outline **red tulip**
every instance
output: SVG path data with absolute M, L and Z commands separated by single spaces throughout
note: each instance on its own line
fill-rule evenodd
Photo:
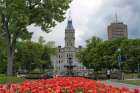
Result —
M 10 84 L 9 82 L 5 88 L 4 85 L 0 84 L 0 93 L 24 93 L 28 92 L 35 93 L 64 93 L 64 91 L 67 91 L 69 93 L 74 93 L 74 90 L 77 89 L 82 88 L 84 93 L 139 93 L 139 90 L 137 89 L 136 88 L 133 92 L 131 91 L 127 88 L 115 88 L 111 86 L 109 86 L 104 83 L 102 83 L 99 81 L 92 80 L 80 77 L 55 77 L 55 78 L 44 80 L 27 80 L 15 85 L 16 84 Z
M 139 90 L 138 89 L 134 89 L 134 93 L 139 93 Z

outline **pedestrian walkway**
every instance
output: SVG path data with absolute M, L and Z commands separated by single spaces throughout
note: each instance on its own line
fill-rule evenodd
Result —
M 112 85 L 112 86 L 120 88 L 121 87 L 125 87 L 131 89 L 139 89 L 140 91 L 140 86 L 129 84 L 122 83 L 110 80 L 105 80 L 107 81 L 102 81 L 108 85 Z

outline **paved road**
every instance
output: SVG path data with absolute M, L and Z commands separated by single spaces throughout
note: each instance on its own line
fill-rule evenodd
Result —
M 121 83 L 109 80 L 105 80 L 107 81 L 101 81 L 104 82 L 108 85 L 111 85 L 115 87 L 125 87 L 131 89 L 135 89 L 136 88 L 140 90 L 140 86 L 129 84 Z

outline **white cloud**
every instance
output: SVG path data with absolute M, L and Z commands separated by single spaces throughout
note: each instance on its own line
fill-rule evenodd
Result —
M 140 7 L 140 1 L 138 0 L 134 2 L 133 0 L 73 0 L 73 2 L 71 4 L 71 15 L 73 20 L 73 24 L 75 28 L 76 32 L 76 45 L 84 45 L 85 43 L 84 41 L 90 38 L 94 35 L 106 39 L 107 37 L 107 25 L 114 20 L 114 16 L 115 12 L 117 12 L 119 17 L 119 20 L 125 22 L 123 23 L 127 23 L 129 27 L 129 37 L 132 38 L 139 38 L 140 36 L 140 27 L 138 26 L 140 23 L 140 11 L 139 13 Z M 33 36 L 33 40 L 37 41 L 37 39 L 39 36 L 43 36 L 44 37 L 46 41 L 55 41 L 57 45 L 63 45 L 64 47 L 64 35 L 65 27 L 67 24 L 67 18 L 64 22 L 60 23 L 55 27 L 54 27 L 52 32 L 49 33 L 41 32 L 40 28 L 31 26 L 30 25 L 29 30 L 35 32 Z

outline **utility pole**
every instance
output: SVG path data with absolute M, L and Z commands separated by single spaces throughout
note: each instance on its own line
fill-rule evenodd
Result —
M 119 76 L 118 74 L 119 78 L 119 79 L 123 80 L 124 74 L 123 76 L 123 72 L 121 66 L 122 62 L 123 62 L 121 53 L 121 49 L 119 47 L 117 51 L 119 52 L 119 55 L 117 56 L 117 60 L 119 67 Z
M 138 64 L 138 74 L 140 71 L 140 64 Z

